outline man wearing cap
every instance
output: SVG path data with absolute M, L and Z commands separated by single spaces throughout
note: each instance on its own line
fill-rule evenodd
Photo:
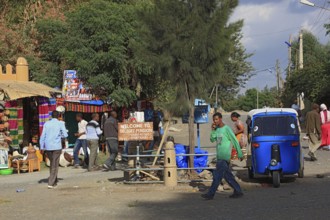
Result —
M 317 104 L 313 104 L 312 108 L 314 109 L 306 114 L 306 131 L 307 135 L 309 138 L 309 151 L 308 155 L 311 157 L 311 161 L 316 161 L 317 159 L 315 155 L 316 150 L 320 147 L 321 141 L 321 123 L 319 111 L 319 105 Z
M 41 137 L 40 138 L 40 149 L 45 151 L 50 161 L 50 175 L 48 179 L 48 189 L 54 189 L 57 185 L 57 177 L 58 173 L 59 163 L 60 156 L 62 152 L 62 138 L 67 138 L 68 134 L 66 129 L 64 123 L 58 120 L 59 112 L 53 110 L 52 115 L 52 119 L 46 122 L 44 125 Z
M 320 107 L 321 111 L 320 113 L 321 119 L 321 123 L 322 139 L 321 146 L 325 147 L 323 149 L 329 150 L 330 144 L 330 113 L 327 109 L 327 107 L 325 104 L 321 104 Z

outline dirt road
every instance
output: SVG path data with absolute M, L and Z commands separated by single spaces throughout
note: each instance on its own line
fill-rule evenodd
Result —
M 6 176 L 0 176 L 0 219 L 55 219 L 68 219 L 72 220 L 79 219 L 134 219 L 138 220 L 187 219 L 311 219 L 327 219 L 329 215 L 330 181 L 330 151 L 318 151 L 316 156 L 320 159 L 316 162 L 305 161 L 306 177 L 302 179 L 291 177 L 285 178 L 279 189 L 271 188 L 270 178 L 259 178 L 251 183 L 247 178 L 243 163 L 237 163 L 235 169 L 238 176 L 244 181 L 242 184 L 245 195 L 242 199 L 233 200 L 228 198 L 230 192 L 219 192 L 213 201 L 203 201 L 200 196 L 205 186 L 201 185 L 181 185 L 174 189 L 167 189 L 160 185 L 126 185 L 116 182 L 122 179 L 123 174 L 121 171 L 109 172 L 95 172 L 89 173 L 82 169 L 60 168 L 60 180 L 58 188 L 53 190 L 47 189 L 46 179 L 48 175 L 47 170 L 30 174 L 26 174 Z M 202 145 L 208 145 L 209 125 L 203 125 L 202 136 Z M 177 140 L 188 141 L 184 133 L 172 133 Z M 317 178 L 315 174 L 323 174 L 324 178 Z M 15 190 L 23 188 L 24 192 L 19 193 Z M 304 149 L 305 155 L 308 149 Z

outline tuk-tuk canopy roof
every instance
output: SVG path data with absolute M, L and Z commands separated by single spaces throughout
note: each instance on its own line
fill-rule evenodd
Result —
M 289 113 L 293 114 L 298 115 L 297 111 L 295 109 L 289 108 L 265 108 L 261 109 L 257 109 L 251 110 L 248 114 L 251 118 L 256 115 L 258 114 L 265 113 L 265 114 L 268 113 Z

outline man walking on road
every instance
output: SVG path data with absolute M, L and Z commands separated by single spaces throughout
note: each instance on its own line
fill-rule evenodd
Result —
M 309 151 L 308 155 L 311 157 L 311 161 L 316 161 L 317 159 L 315 155 L 316 150 L 320 147 L 321 141 L 321 123 L 319 111 L 319 105 L 317 104 L 313 104 L 313 110 L 307 113 L 306 118 L 306 131 L 307 135 L 309 138 Z
M 87 124 L 86 129 L 86 137 L 88 145 L 88 146 L 90 150 L 89 160 L 88 171 L 95 171 L 99 170 L 97 163 L 98 150 L 99 146 L 99 137 L 102 133 L 102 131 L 98 122 L 99 120 L 99 114 L 97 113 L 93 113 L 92 116 L 92 120 Z
M 239 198 L 243 196 L 243 194 L 239 184 L 237 182 L 231 171 L 230 164 L 231 155 L 232 149 L 231 145 L 232 143 L 237 152 L 238 158 L 243 159 L 243 155 L 239 144 L 231 128 L 223 123 L 222 118 L 222 114 L 218 112 L 213 115 L 213 122 L 211 135 L 210 140 L 217 143 L 216 149 L 217 153 L 217 159 L 216 170 L 213 171 L 213 181 L 208 193 L 201 195 L 204 199 L 208 200 L 212 200 L 223 177 L 227 181 L 230 186 L 234 189 L 234 193 L 229 198 Z
M 53 110 L 52 115 L 52 119 L 44 124 L 43 131 L 40 140 L 40 149 L 45 150 L 48 157 L 50 161 L 50 175 L 48 179 L 48 188 L 51 189 L 55 188 L 57 185 L 57 177 L 58 173 L 59 163 L 60 156 L 62 152 L 62 138 L 67 138 L 68 134 L 66 129 L 64 123 L 58 120 L 59 112 Z
M 106 138 L 108 150 L 110 156 L 103 165 L 103 166 L 108 172 L 109 170 L 113 171 L 116 169 L 115 164 L 115 160 L 118 154 L 118 127 L 117 114 L 115 111 L 111 111 L 110 116 L 106 121 L 104 125 L 104 133 Z
M 77 168 L 78 168 L 80 164 L 79 157 L 79 153 L 81 148 L 83 148 L 84 154 L 84 164 L 87 165 L 88 165 L 89 161 L 89 157 L 87 149 L 86 130 L 87 124 L 88 124 L 86 120 L 83 119 L 83 117 L 82 113 L 78 113 L 76 116 L 76 119 L 78 123 L 78 133 L 74 133 L 77 138 L 74 148 L 73 157 L 74 155 L 74 167 Z

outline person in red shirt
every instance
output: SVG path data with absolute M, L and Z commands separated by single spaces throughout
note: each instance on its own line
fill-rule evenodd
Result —
M 330 150 L 330 113 L 327 109 L 327 107 L 325 104 L 321 104 L 320 106 L 321 112 L 320 111 L 321 121 L 321 138 L 322 136 L 321 143 L 321 147 L 325 147 L 322 149 Z

